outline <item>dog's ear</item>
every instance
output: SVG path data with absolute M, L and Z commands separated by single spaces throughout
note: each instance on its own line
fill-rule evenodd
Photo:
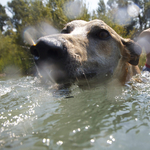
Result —
M 122 38 L 121 40 L 124 46 L 124 48 L 126 52 L 125 53 L 129 55 L 129 58 L 128 62 L 133 65 L 138 65 L 139 61 L 139 58 L 142 51 L 142 48 L 136 43 L 132 40 L 128 39 L 124 39 Z

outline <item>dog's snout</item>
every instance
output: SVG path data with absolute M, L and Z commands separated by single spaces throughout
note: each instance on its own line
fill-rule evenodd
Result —
M 67 52 L 67 48 L 62 44 L 63 43 L 55 39 L 51 40 L 50 39 L 48 40 L 43 39 L 39 41 L 38 42 L 36 45 L 31 46 L 30 50 L 31 54 L 35 56 L 36 57 L 40 58 L 41 60 L 45 60 L 50 58 L 51 59 L 55 60 L 59 60 L 65 57 L 66 57 Z

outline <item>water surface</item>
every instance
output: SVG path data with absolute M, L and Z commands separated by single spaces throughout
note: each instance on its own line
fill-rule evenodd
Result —
M 114 150 L 118 149 L 125 150 L 134 150 L 132 149 L 141 150 L 148 150 L 150 146 L 150 73 L 142 73 L 142 75 L 135 77 L 123 87 L 121 87 L 121 93 L 113 94 L 111 95 L 108 91 L 107 86 L 101 85 L 94 88 L 84 90 L 75 85 L 71 86 L 71 94 L 66 90 L 55 91 L 49 86 L 42 85 L 37 77 L 29 77 L 31 76 L 10 79 L 0 78 L 0 149 L 5 150 L 9 149 L 14 150 L 49 150 L 100 150 Z

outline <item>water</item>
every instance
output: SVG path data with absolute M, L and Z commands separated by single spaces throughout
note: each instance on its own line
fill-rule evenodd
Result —
M 21 77 L 17 79 L 10 79 L 0 78 L 0 149 L 5 150 L 11 149 L 12 150 L 64 150 L 114 150 L 118 149 L 125 150 L 142 150 L 140 149 L 148 150 L 150 146 L 150 74 L 145 72 L 138 76 L 133 78 L 131 81 L 121 88 L 121 93 L 115 95 L 113 94 L 108 96 L 108 90 L 106 86 L 100 85 L 94 88 L 84 90 L 75 85 L 71 86 L 71 93 L 66 90 L 56 91 L 50 87 L 41 84 L 39 79 L 35 77 Z

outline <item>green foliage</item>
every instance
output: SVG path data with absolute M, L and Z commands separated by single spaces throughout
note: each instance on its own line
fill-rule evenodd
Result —
M 11 66 L 13 65 L 18 67 L 20 71 L 20 72 L 25 73 L 29 68 L 31 63 L 29 57 L 29 53 L 23 49 L 24 48 L 20 46 L 15 44 L 12 37 L 16 36 L 15 35 L 11 36 L 4 36 L 0 31 L 0 73 L 3 73 L 6 67 Z M 25 61 L 23 60 L 26 59 Z

